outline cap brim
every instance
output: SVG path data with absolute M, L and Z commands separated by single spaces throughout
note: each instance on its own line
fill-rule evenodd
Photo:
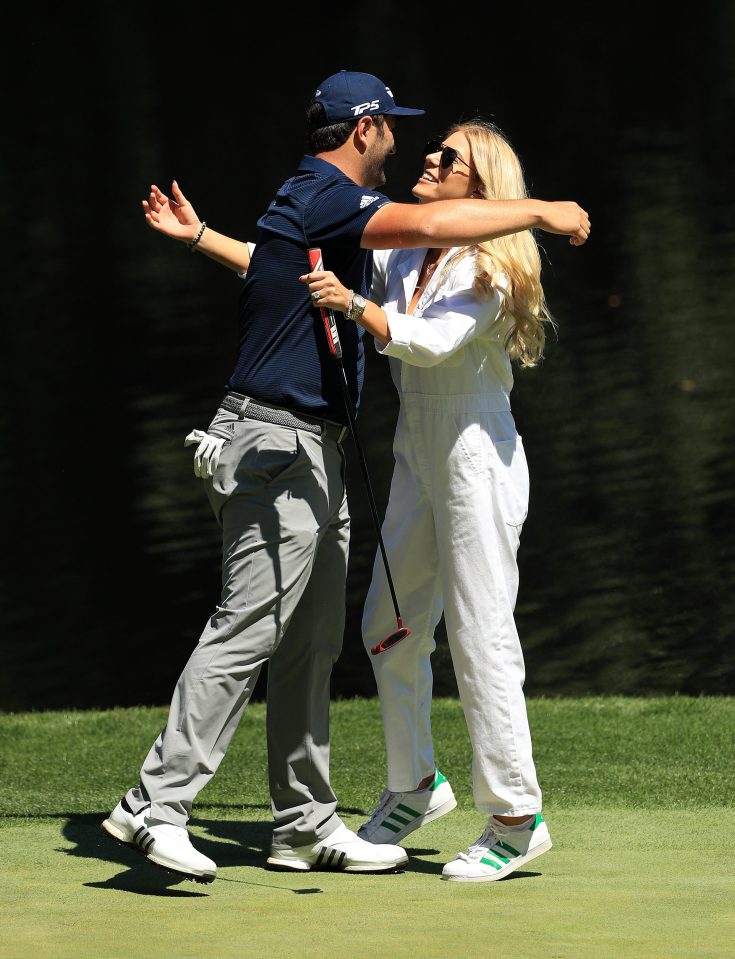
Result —
M 407 108 L 396 106 L 389 110 L 382 111 L 385 115 L 402 116 L 413 116 L 424 115 L 426 111 L 422 109 Z

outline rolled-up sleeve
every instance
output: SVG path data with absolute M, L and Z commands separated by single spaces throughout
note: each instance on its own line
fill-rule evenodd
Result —
M 412 315 L 399 312 L 387 306 L 383 307 L 387 317 L 391 339 L 382 347 L 376 340 L 376 350 L 381 354 L 394 357 L 412 365 L 426 367 L 437 365 L 477 337 L 485 334 L 500 317 L 504 298 L 502 292 L 496 289 L 489 297 L 479 296 L 474 289 L 454 289 L 432 302 L 421 315 Z

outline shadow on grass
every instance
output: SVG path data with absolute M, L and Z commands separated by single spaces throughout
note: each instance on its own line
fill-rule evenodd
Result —
M 57 818 L 65 820 L 62 830 L 63 837 L 72 844 L 72 848 L 58 848 L 59 852 L 69 856 L 114 863 L 124 867 L 122 871 L 104 881 L 83 883 L 87 887 L 120 891 L 137 895 L 195 898 L 207 897 L 206 886 L 176 875 L 145 861 L 141 853 L 113 839 L 100 826 L 108 814 L 108 810 L 97 813 L 67 813 L 45 818 Z M 271 871 L 265 866 L 272 835 L 272 821 L 212 819 L 194 816 L 190 822 L 197 830 L 195 841 L 196 848 L 216 862 L 219 868 L 236 867 L 253 867 L 264 871 L 264 878 Z M 434 848 L 405 846 L 410 859 L 402 871 L 440 876 L 444 864 L 424 858 L 436 856 L 440 850 Z M 290 894 L 312 894 L 322 892 L 318 887 L 294 888 L 272 886 Z M 220 875 L 218 880 L 253 885 L 271 885 L 266 882 Z M 504 880 L 536 877 L 542 873 L 518 871 Z M 210 805 L 210 809 L 226 807 Z M 185 882 L 187 887 L 179 888 Z
M 421 873 L 435 875 L 440 875 L 444 864 L 422 859 L 421 857 L 438 855 L 439 850 L 431 848 L 420 848 L 403 845 L 409 856 L 409 861 L 404 870 L 408 872 Z
M 183 882 L 192 882 L 145 861 L 141 853 L 113 839 L 100 826 L 110 811 L 97 813 L 81 814 L 59 814 L 56 818 L 66 819 L 62 831 L 63 837 L 73 844 L 73 848 L 60 848 L 58 851 L 70 856 L 116 863 L 124 866 L 126 870 L 102 882 L 90 882 L 83 885 L 97 888 L 110 889 L 144 895 L 191 897 L 207 896 L 205 892 L 171 887 Z M 193 817 L 190 824 L 197 827 L 196 848 L 217 863 L 219 867 L 263 867 L 270 847 L 272 828 L 271 822 L 218 820 Z M 299 893 L 304 890 L 285 890 Z
M 171 888 L 182 882 L 190 882 L 186 878 L 179 879 L 158 869 L 132 869 L 122 872 L 102 882 L 87 882 L 82 884 L 86 887 L 121 891 L 138 895 L 166 897 L 193 898 L 207 898 L 207 893 L 192 891 L 187 889 Z

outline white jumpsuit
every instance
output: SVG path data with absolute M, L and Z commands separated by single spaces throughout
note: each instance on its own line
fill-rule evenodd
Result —
M 387 787 L 392 791 L 412 790 L 435 770 L 430 717 L 433 681 L 430 658 L 435 647 L 434 632 L 443 612 L 456 679 L 472 746 L 473 797 L 477 810 L 489 814 L 520 816 L 541 811 L 541 794 L 535 770 L 523 686 L 526 671 L 513 615 L 518 587 L 517 548 L 528 507 L 529 479 L 524 449 L 511 412 L 512 367 L 503 343 L 511 322 L 501 315 L 502 292 L 483 299 L 473 290 L 474 256 L 466 256 L 443 275 L 443 264 L 457 250 L 450 250 L 437 268 L 411 315 L 407 313 L 426 250 L 375 251 L 372 299 L 384 307 L 392 339 L 377 351 L 388 356 L 400 403 L 394 443 L 395 465 L 382 532 L 403 623 L 412 635 L 385 652 L 372 656 L 368 650 L 395 629 L 395 613 L 380 552 L 376 553 L 362 624 L 364 642 L 373 667 L 380 699 L 388 763 Z

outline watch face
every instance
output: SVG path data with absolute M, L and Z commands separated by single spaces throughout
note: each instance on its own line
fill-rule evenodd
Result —
M 356 294 L 353 301 L 355 306 L 363 310 L 365 309 L 367 303 L 366 299 L 362 295 Z

